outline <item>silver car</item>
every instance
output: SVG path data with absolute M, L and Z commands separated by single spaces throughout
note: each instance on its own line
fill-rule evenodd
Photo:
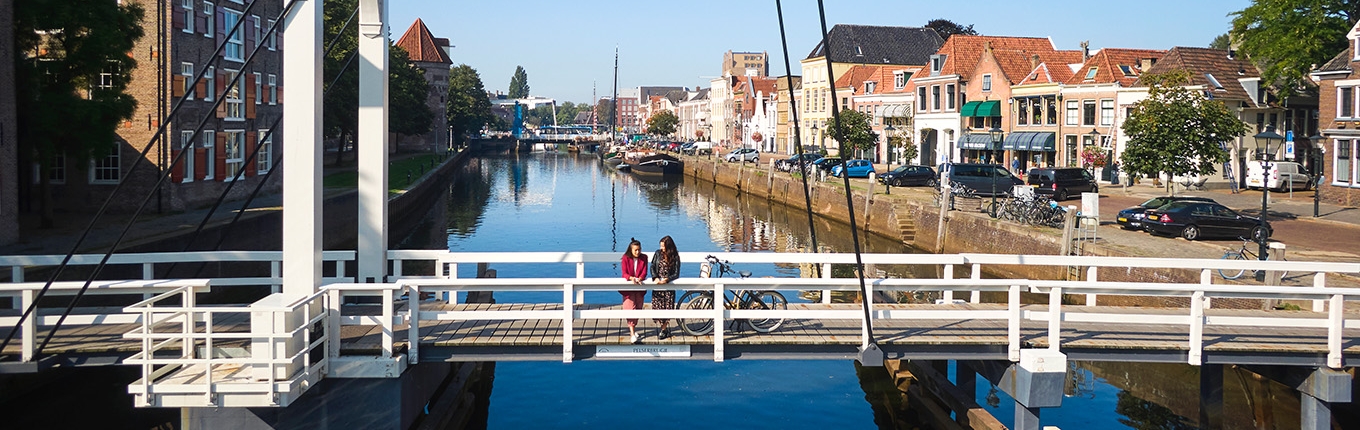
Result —
M 737 162 L 738 160 L 746 162 L 758 163 L 759 153 L 756 149 L 748 148 L 744 148 L 740 149 L 737 149 L 727 154 L 724 158 L 727 162 Z

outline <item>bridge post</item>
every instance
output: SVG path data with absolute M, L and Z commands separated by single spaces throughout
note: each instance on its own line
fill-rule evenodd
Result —
M 357 253 L 359 282 L 385 282 L 388 262 L 386 257 L 388 222 L 388 147 L 389 109 L 388 98 L 389 44 L 387 34 L 388 0 L 360 0 L 359 5 L 358 43 L 359 57 L 359 105 L 356 149 L 358 169 L 358 216 Z
M 1205 364 L 1200 367 L 1199 390 L 1199 415 L 1198 419 L 1200 428 L 1211 430 L 1222 429 L 1224 416 L 1224 401 L 1223 397 L 1224 387 L 1224 366 L 1220 364 Z
M 1247 370 L 1295 389 L 1300 392 L 1301 422 L 1300 428 L 1307 430 L 1322 430 L 1332 428 L 1331 403 L 1352 403 L 1352 391 L 1353 377 L 1347 372 L 1329 368 L 1307 368 L 1271 366 L 1245 366 Z
M 1067 368 L 1065 355 L 1054 350 L 1042 349 L 1022 349 L 1020 361 L 1009 367 L 1002 377 L 998 386 L 1015 400 L 1016 407 L 1014 428 L 1022 430 L 1039 430 L 1040 409 L 1047 407 L 1060 407 L 1063 397 Z
M 305 296 L 314 293 L 322 283 L 322 228 L 323 224 L 322 183 L 322 85 L 324 81 L 322 63 L 323 1 L 306 1 L 294 6 L 283 22 L 283 42 L 288 51 L 283 57 L 283 98 L 287 101 L 283 106 L 283 156 L 289 163 L 283 174 L 283 293 L 294 296 Z

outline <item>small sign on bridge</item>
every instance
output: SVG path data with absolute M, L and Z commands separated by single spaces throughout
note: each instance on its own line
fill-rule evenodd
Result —
M 611 345 L 607 346 L 596 346 L 596 351 L 595 356 L 599 358 L 687 358 L 691 356 L 690 345 Z

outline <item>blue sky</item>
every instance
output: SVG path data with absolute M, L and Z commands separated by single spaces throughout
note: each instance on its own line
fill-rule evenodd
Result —
M 391 0 L 390 9 L 393 38 L 398 38 L 417 17 L 423 19 L 435 36 L 449 38 L 454 46 L 452 57 L 455 64 L 467 64 L 477 69 L 488 90 L 505 90 L 517 65 L 525 67 L 533 95 L 580 103 L 591 101 L 593 81 L 601 97 L 611 92 L 614 46 L 620 51 L 619 88 L 647 85 L 707 86 L 710 78 L 717 75 L 724 51 L 768 51 L 771 55 L 771 75 L 782 75 L 785 71 L 774 0 L 697 0 L 675 1 L 635 0 L 475 0 Z M 1167 49 L 1176 46 L 1204 46 L 1231 26 L 1228 14 L 1248 6 L 1250 0 L 1144 0 L 1137 2 L 1010 1 L 826 0 L 828 27 L 837 23 L 877 25 L 920 26 L 932 19 L 945 18 L 964 25 L 973 24 L 981 34 L 1050 37 L 1059 49 L 1079 49 L 1079 42 L 1089 40 L 1093 49 L 1104 47 Z M 784 0 L 783 5 L 793 74 L 799 73 L 797 60 L 804 58 L 821 38 L 816 0 Z

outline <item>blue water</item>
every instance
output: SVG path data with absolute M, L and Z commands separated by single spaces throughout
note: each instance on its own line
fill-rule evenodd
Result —
M 490 402 L 488 428 L 518 429 L 527 427 L 697 429 L 720 428 L 849 429 L 916 427 L 887 419 L 882 405 L 867 400 L 901 395 L 896 391 L 868 393 L 850 361 L 686 361 L 498 362 Z M 516 156 L 489 156 L 471 161 L 453 190 L 448 246 L 452 251 L 622 251 L 630 238 L 637 238 L 649 254 L 663 235 L 672 235 L 680 251 L 791 251 L 806 247 L 806 224 L 784 225 L 770 220 L 769 211 L 753 211 L 729 200 L 720 205 L 710 184 L 705 194 L 704 185 L 643 182 L 628 174 L 617 174 L 588 155 L 539 153 Z M 1044 411 L 1043 423 L 1069 429 L 1124 428 L 1114 411 L 1116 388 L 1096 380 L 1089 394 L 1067 398 L 1062 408 Z M 519 265 L 494 265 L 499 277 L 574 277 L 575 265 Z M 497 302 L 559 302 L 561 293 L 497 294 Z M 757 276 L 796 276 L 796 270 L 768 265 L 742 265 Z M 1000 406 L 988 409 L 1004 423 L 1012 423 L 1013 402 L 999 391 Z M 617 276 L 618 268 L 612 264 L 591 264 L 586 266 L 586 276 Z M 617 292 L 587 293 L 589 303 L 618 303 Z M 843 230 L 817 233 L 829 243 L 845 243 Z M 979 377 L 978 402 L 983 405 L 991 385 Z M 681 276 L 697 276 L 698 263 L 684 264 Z M 460 277 L 475 277 L 475 267 L 459 267 Z M 648 335 L 654 335 L 655 326 L 646 320 L 639 328 Z M 791 301 L 801 301 L 795 292 L 784 292 Z M 887 249 L 881 240 L 874 246 L 880 253 Z

